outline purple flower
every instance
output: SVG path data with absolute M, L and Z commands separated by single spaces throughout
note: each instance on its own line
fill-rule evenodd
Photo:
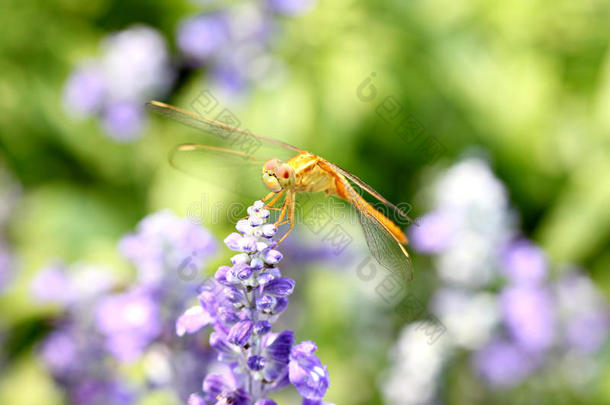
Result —
M 287 367 L 289 363 L 290 353 L 294 340 L 294 332 L 287 330 L 282 332 L 275 337 L 270 336 L 267 343 L 265 345 L 265 357 L 267 360 L 267 365 L 263 373 L 263 374 L 268 381 L 272 381 L 280 377 L 283 373 L 287 371 Z
M 274 401 L 270 399 L 263 399 L 256 402 L 255 405 L 276 405 L 278 404 Z
M 33 297 L 37 300 L 41 302 L 68 303 L 71 299 L 72 287 L 71 282 L 66 273 L 64 265 L 59 264 L 56 264 L 40 270 L 30 286 Z
M 330 382 L 328 372 L 326 366 L 323 366 L 320 361 L 314 353 L 318 348 L 312 341 L 305 341 L 293 347 L 290 355 L 289 374 L 290 381 L 304 398 L 314 400 L 321 400 L 325 394 Z
M 62 374 L 68 371 L 75 361 L 77 361 L 77 348 L 73 338 L 67 331 L 58 330 L 51 333 L 42 344 L 41 353 L 43 360 L 47 366 L 56 374 Z
M 157 98 L 165 94 L 174 77 L 169 56 L 164 38 L 154 29 L 144 26 L 135 26 L 113 34 L 105 38 L 102 44 L 102 57 L 87 62 L 85 67 L 77 69 L 67 80 L 64 91 L 64 104 L 69 111 L 77 115 L 98 115 L 102 119 L 103 127 L 110 137 L 119 141 L 130 141 L 139 136 L 143 127 L 144 119 L 142 108 L 143 103 L 151 98 Z
M 64 89 L 64 104 L 69 111 L 77 115 L 84 116 L 94 114 L 101 110 L 107 90 L 104 75 L 101 69 L 95 66 L 87 66 L 76 70 L 72 73 L 67 82 Z
M 176 333 L 178 336 L 182 336 L 186 333 L 193 333 L 212 322 L 212 318 L 209 313 L 207 313 L 203 307 L 199 306 L 194 306 L 185 311 L 178 319 L 176 322 Z
M 525 284 L 538 284 L 544 281 L 547 271 L 547 260 L 544 251 L 529 241 L 525 240 L 518 240 L 508 245 L 504 252 L 502 259 L 502 268 L 507 277 L 514 283 Z
M 610 332 L 610 319 L 607 312 L 601 311 L 586 314 L 571 320 L 566 327 L 566 341 L 571 347 L 583 353 L 594 353 L 598 351 L 607 340 Z
M 130 361 L 137 357 L 142 351 L 160 332 L 158 305 L 144 290 L 133 290 L 125 293 L 107 297 L 100 302 L 96 312 L 96 323 L 99 330 L 106 338 L 106 344 L 109 351 L 119 359 L 123 361 Z
M 248 210 L 249 216 L 246 223 L 243 219 L 237 223 L 236 228 L 240 233 L 233 233 L 224 240 L 229 249 L 244 252 L 231 258 L 232 266 L 222 266 L 217 270 L 214 280 L 205 283 L 199 296 L 202 310 L 196 311 L 192 308 L 179 318 L 176 328 L 179 333 L 191 333 L 208 324 L 213 325 L 215 331 L 210 335 L 210 344 L 218 353 L 218 359 L 229 367 L 229 376 L 209 375 L 204 381 L 204 397 L 193 395 L 189 400 L 191 404 L 249 403 L 252 397 L 258 405 L 275 403 L 266 399 L 266 395 L 289 384 L 289 365 L 291 361 L 291 351 L 294 350 L 293 383 L 302 394 L 312 399 L 321 399 L 329 384 L 327 372 L 313 353 L 315 346 L 311 341 L 294 347 L 294 334 L 290 329 L 274 335 L 271 331 L 272 324 L 288 304 L 288 296 L 292 294 L 296 282 L 283 276 L 275 265 L 283 258 L 279 251 L 269 248 L 276 243 L 269 239 L 272 233 L 266 225 L 269 214 L 262 202 L 256 201 Z
M 279 262 L 282 258 L 282 254 L 278 251 L 273 249 L 268 249 L 263 252 L 263 258 L 266 263 L 273 265 L 279 263 Z
M 491 343 L 478 352 L 474 359 L 474 366 L 485 379 L 493 386 L 504 387 L 516 385 L 529 375 L 533 369 L 534 365 L 529 354 L 523 352 L 516 346 L 507 342 L 501 341 L 497 341 Z
M 203 386 L 203 390 L 205 394 L 204 400 L 209 404 L 221 404 L 244 405 L 250 405 L 250 398 L 246 391 L 239 387 L 235 387 L 235 382 L 228 380 L 223 376 L 215 374 L 210 374 L 204 379 Z
M 410 238 L 413 245 L 416 250 L 423 253 L 434 254 L 440 253 L 452 243 L 455 237 L 457 229 L 456 218 L 450 212 L 444 211 L 433 211 L 418 219 L 419 226 L 411 228 Z
M 183 21 L 178 28 L 177 39 L 178 46 L 182 53 L 194 62 L 199 63 L 203 63 L 224 47 L 228 43 L 230 36 L 228 23 L 225 16 L 221 14 L 210 14 L 197 16 Z
M 248 342 L 251 336 L 253 327 L 253 323 L 249 320 L 244 320 L 246 321 L 241 321 L 236 324 L 230 329 L 228 337 L 228 341 L 238 346 L 245 346 Z
M 247 361 L 247 364 L 250 369 L 254 371 L 259 371 L 263 369 L 265 365 L 265 359 L 263 356 L 253 355 L 255 356 L 250 356 Z
M 184 280 L 178 279 L 181 270 L 188 266 L 199 268 L 204 265 L 208 257 L 216 251 L 216 243 L 213 237 L 206 229 L 183 218 L 177 217 L 168 211 L 161 211 L 145 217 L 138 225 L 137 231 L 122 238 L 119 245 L 119 249 L 124 256 L 133 263 L 138 271 L 140 281 L 155 286 L 160 286 L 169 282 L 184 284 Z M 173 277 L 170 282 L 167 277 Z
M 288 278 L 282 277 L 280 278 L 276 278 L 271 280 L 264 285 L 263 291 L 265 294 L 269 294 L 274 296 L 278 296 L 285 297 L 291 295 L 294 289 L 295 285 L 294 280 Z
M 504 321 L 511 335 L 522 348 L 529 351 L 539 352 L 547 349 L 552 345 L 555 334 L 555 314 L 553 298 L 547 289 L 537 287 L 522 286 L 518 287 L 508 287 L 502 292 L 501 303 Z
M 294 16 L 305 13 L 314 7 L 315 3 L 315 0 L 267 0 L 269 7 L 275 12 L 286 15 L 290 16 Z
M 128 102 L 123 101 L 111 104 L 104 109 L 102 118 L 103 126 L 107 134 L 117 141 L 132 141 L 138 137 L 143 127 L 144 116 L 144 111 L 140 103 Z

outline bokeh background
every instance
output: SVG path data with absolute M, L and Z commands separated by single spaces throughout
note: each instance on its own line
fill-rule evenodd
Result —
M 231 255 L 221 242 L 244 212 L 230 204 L 248 204 L 260 181 L 239 170 L 220 170 L 209 183 L 186 175 L 169 166 L 167 155 L 187 128 L 146 112 L 144 102 L 156 98 L 190 110 L 203 95 L 214 103 L 212 118 L 227 108 L 244 128 L 297 145 L 353 171 L 391 201 L 408 204 L 421 225 L 408 227 L 416 278 L 402 291 L 369 261 L 361 233 L 353 223 L 341 224 L 353 240 L 341 253 L 324 238 L 324 232 L 301 221 L 285 245 L 283 272 L 298 281 L 285 326 L 295 328 L 298 340 L 314 339 L 332 378 L 327 400 L 337 404 L 545 404 L 610 404 L 609 290 L 610 286 L 610 4 L 605 1 L 410 1 L 298 0 L 220 1 L 60 0 L 23 2 L 8 0 L 0 4 L 0 112 L 0 404 L 178 404 L 200 387 L 201 379 L 215 365 L 204 335 L 181 340 L 172 333 L 175 317 L 195 299 L 197 285 Z M 118 332 L 133 350 L 122 352 L 114 340 Z M 125 317 L 117 333 L 104 319 Z M 297 403 L 293 392 L 276 397 L 279 403 Z

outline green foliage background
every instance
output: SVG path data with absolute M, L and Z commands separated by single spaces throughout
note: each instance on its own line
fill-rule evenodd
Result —
M 474 147 L 487 154 L 497 175 L 507 184 L 512 204 L 519 209 L 524 232 L 542 245 L 555 263 L 573 262 L 584 266 L 608 297 L 610 290 L 610 3 L 603 0 L 572 1 L 382 0 L 323 0 L 306 16 L 285 20 L 277 39 L 279 53 L 287 62 L 290 71 L 280 86 L 271 89 L 255 88 L 247 101 L 231 108 L 253 131 L 286 141 L 317 153 L 359 175 L 390 200 L 413 202 L 415 216 L 427 210 L 418 191 L 440 170 Z M 0 6 L 0 160 L 23 186 L 22 198 L 12 218 L 8 238 L 19 257 L 20 271 L 13 289 L 0 299 L 0 319 L 13 333 L 10 358 L 0 378 L 0 404 L 61 404 L 61 397 L 30 353 L 30 348 L 44 332 L 45 313 L 31 303 L 26 287 L 34 272 L 54 258 L 109 264 L 124 272 L 128 266 L 117 257 L 115 242 L 146 214 L 165 207 L 185 216 L 187 205 L 209 190 L 219 201 L 231 202 L 236 196 L 171 171 L 165 157 L 181 127 L 153 117 L 144 137 L 131 144 L 116 144 L 105 136 L 94 121 L 72 121 L 62 108 L 61 93 L 68 74 L 80 59 L 97 55 L 102 36 L 137 23 L 147 23 L 163 32 L 172 48 L 176 23 L 198 9 L 187 1 L 95 0 L 86 2 L 70 0 L 4 0 Z M 395 336 L 372 336 L 380 345 L 362 354 L 350 349 L 350 339 L 362 332 L 357 322 L 365 311 L 336 275 L 319 268 L 305 269 L 303 338 L 316 340 L 331 371 L 330 399 L 340 404 L 381 403 L 374 383 L 387 362 L 385 352 Z M 446 148 L 435 163 L 408 146 L 374 111 L 384 97 L 392 95 Z M 185 107 L 205 86 L 205 74 L 194 72 L 183 80 L 168 102 Z M 372 73 L 379 96 L 372 102 L 363 102 L 356 95 L 357 86 Z M 448 380 L 446 402 L 452 404 L 473 403 L 466 389 Z M 602 383 L 592 395 L 593 404 L 610 399 L 610 370 L 605 370 Z M 209 225 L 219 239 L 232 225 L 226 222 Z M 244 185 L 254 180 L 239 178 L 239 173 L 225 173 L 226 181 Z M 566 395 L 562 403 L 580 403 Z

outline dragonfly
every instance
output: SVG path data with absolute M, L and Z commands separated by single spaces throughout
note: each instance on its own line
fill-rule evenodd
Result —
M 378 263 L 395 274 L 409 281 L 413 279 L 413 265 L 405 247 L 408 243 L 408 238 L 399 226 L 385 214 L 362 197 L 358 190 L 368 194 L 398 216 L 402 220 L 413 222 L 406 213 L 381 195 L 357 176 L 317 155 L 278 140 L 254 134 L 247 130 L 232 126 L 220 121 L 210 119 L 196 113 L 157 101 L 149 101 L 146 107 L 153 112 L 196 129 L 203 142 L 179 144 L 170 154 L 170 163 L 181 171 L 201 177 L 222 179 L 222 167 L 211 167 L 203 169 L 201 163 L 207 160 L 238 161 L 257 168 L 268 193 L 261 199 L 268 208 L 280 211 L 275 225 L 279 227 L 288 224 L 289 228 L 278 242 L 282 242 L 294 228 L 296 199 L 298 194 L 323 192 L 327 196 L 335 196 L 349 202 L 356 212 L 369 250 Z M 276 207 L 281 199 L 281 205 Z

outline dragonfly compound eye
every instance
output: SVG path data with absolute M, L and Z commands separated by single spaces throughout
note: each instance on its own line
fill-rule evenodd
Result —
M 277 169 L 279 161 L 278 159 L 272 158 L 274 159 L 270 159 L 264 164 L 264 168 L 263 169 L 267 171 L 274 171 Z

